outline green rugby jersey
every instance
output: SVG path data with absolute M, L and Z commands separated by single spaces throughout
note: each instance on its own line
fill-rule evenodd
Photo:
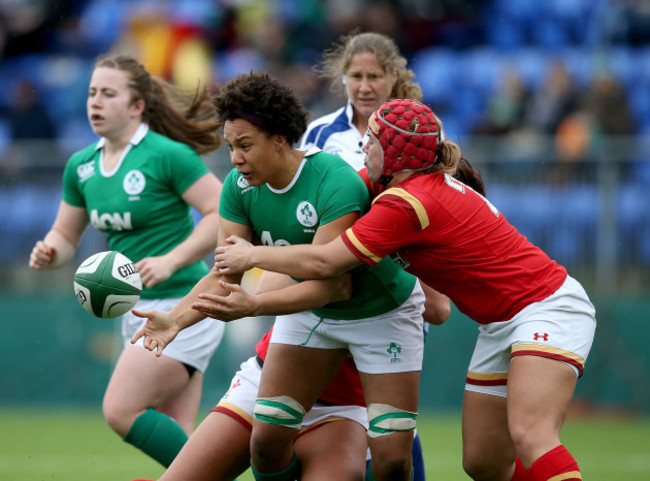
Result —
M 199 155 L 188 146 L 170 139 L 150 130 L 143 123 L 132 138 L 130 149 L 115 170 L 107 175 L 100 170 L 101 141 L 73 154 L 65 168 L 63 178 L 63 200 L 71 205 L 87 209 L 92 225 L 99 230 L 107 233 L 109 249 L 123 253 L 135 263 L 145 257 L 165 255 L 190 235 L 194 225 L 189 205 L 183 201 L 182 194 L 198 179 L 209 172 Z M 205 262 L 199 261 L 177 271 L 167 280 L 150 289 L 143 288 L 142 299 L 154 299 L 185 296 L 209 270 Z
M 342 159 L 337 156 L 316 150 L 307 153 L 292 182 L 282 190 L 273 189 L 266 184 L 253 188 L 234 168 L 226 177 L 220 200 L 220 215 L 227 220 L 249 226 L 264 245 L 277 246 L 311 243 L 318 227 L 351 212 L 365 213 L 369 205 L 369 196 L 366 186 L 356 171 Z M 416 279 L 397 266 L 389 257 L 372 268 L 362 265 L 352 270 L 353 296 L 349 301 L 334 303 L 312 311 L 319 316 L 335 319 L 358 319 L 383 314 L 401 305 L 411 295 Z

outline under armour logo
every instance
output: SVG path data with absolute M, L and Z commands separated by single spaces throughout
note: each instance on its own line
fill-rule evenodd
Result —
M 534 340 L 538 340 L 542 339 L 544 341 L 548 341 L 548 333 L 538 334 L 540 333 L 535 333 L 534 336 Z

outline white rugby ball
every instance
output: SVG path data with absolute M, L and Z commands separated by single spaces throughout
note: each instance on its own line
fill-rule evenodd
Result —
M 121 253 L 114 251 L 105 251 L 93 255 L 83 261 L 75 273 L 73 285 L 75 294 L 80 304 L 92 315 L 102 318 L 114 318 L 122 315 L 131 309 L 140 299 L 142 284 L 140 276 L 134 263 Z

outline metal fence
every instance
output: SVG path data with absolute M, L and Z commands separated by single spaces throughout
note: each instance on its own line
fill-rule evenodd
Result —
M 648 291 L 650 284 L 650 137 L 601 138 L 584 158 L 571 160 L 558 154 L 553 138 L 524 134 L 506 137 L 471 137 L 459 142 L 465 155 L 481 172 L 486 184 L 487 196 L 515 227 L 559 262 L 590 289 L 611 294 Z M 19 286 L 33 277 L 25 274 L 29 252 L 35 241 L 43 236 L 52 224 L 60 201 L 62 170 L 71 152 L 61 145 L 34 141 L 9 146 L 0 157 L 0 285 Z M 77 256 L 78 260 L 105 248 L 104 236 L 91 228 L 85 235 Z M 221 149 L 205 159 L 209 167 L 222 178 L 230 168 L 227 150 Z

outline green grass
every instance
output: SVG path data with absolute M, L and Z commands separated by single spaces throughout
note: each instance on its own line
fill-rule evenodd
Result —
M 15 481 L 128 481 L 135 478 L 157 479 L 164 469 L 134 448 L 120 440 L 105 424 L 99 411 L 84 411 L 2 410 L 0 414 L 0 480 Z M 577 458 L 586 481 L 646 481 L 650 479 L 650 418 L 619 419 L 602 417 L 568 419 L 563 432 L 563 442 Z M 422 439 L 428 480 L 433 481 L 467 480 L 461 469 L 461 451 L 460 420 L 458 416 L 421 415 L 418 419 L 418 428 Z M 251 473 L 245 473 L 239 481 L 252 481 Z

